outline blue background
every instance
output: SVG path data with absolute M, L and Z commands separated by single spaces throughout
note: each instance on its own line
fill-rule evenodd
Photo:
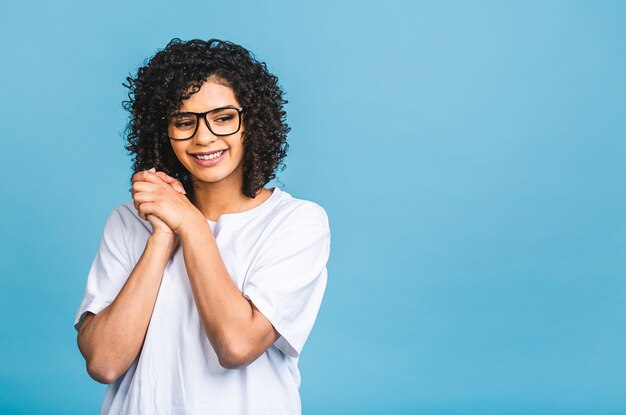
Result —
M 116 205 L 130 199 L 130 159 L 123 149 L 125 78 L 172 38 L 224 38 L 251 48 L 279 78 L 287 94 L 291 135 L 287 169 L 277 176 L 288 193 L 320 203 L 330 216 L 332 240 L 328 287 L 319 317 L 300 360 L 304 414 L 609 414 L 626 413 L 626 2 L 487 2 L 255 2 L 194 1 L 2 2 L 0 17 L 1 169 L 0 414 L 97 414 L 106 388 L 87 377 L 72 323 L 107 215 Z

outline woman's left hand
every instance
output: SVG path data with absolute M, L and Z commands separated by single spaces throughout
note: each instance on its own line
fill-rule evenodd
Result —
M 185 225 L 189 225 L 198 219 L 202 214 L 189 200 L 186 196 L 173 188 L 171 184 L 164 182 L 155 172 L 145 171 L 143 177 L 144 181 L 134 181 L 132 185 L 135 203 L 138 204 L 138 210 L 139 214 L 145 216 L 149 214 L 155 215 L 169 226 L 175 234 L 179 234 Z

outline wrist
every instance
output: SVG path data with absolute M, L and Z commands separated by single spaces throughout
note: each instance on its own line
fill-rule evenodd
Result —
M 178 239 L 176 234 L 172 233 L 160 232 L 155 232 L 148 237 L 147 244 L 154 247 L 154 249 L 163 250 L 171 254 L 177 246 Z
M 189 220 L 183 222 L 176 232 L 181 239 L 185 239 L 192 233 L 203 227 L 210 227 L 206 219 L 202 213 L 198 212 L 192 216 L 191 216 Z

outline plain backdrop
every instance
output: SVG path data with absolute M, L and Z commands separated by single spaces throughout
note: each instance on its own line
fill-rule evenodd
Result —
M 320 314 L 300 359 L 304 414 L 611 414 L 626 413 L 626 1 L 367 1 L 264 2 L 242 1 L 2 1 L 0 9 L 0 198 L 0 414 L 97 414 L 106 388 L 89 378 L 77 346 L 73 321 L 106 218 L 114 207 L 130 199 L 131 162 L 123 147 L 125 79 L 172 38 L 228 39 L 252 50 L 278 77 L 289 101 L 290 147 L 285 169 L 273 183 L 297 197 L 312 200 L 325 207 L 330 219 L 332 239 L 328 286 Z

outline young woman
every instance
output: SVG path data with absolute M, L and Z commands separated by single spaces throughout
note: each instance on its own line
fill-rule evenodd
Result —
M 325 210 L 316 203 L 294 197 L 277 187 L 265 188 L 288 150 L 283 96 L 276 77 L 246 49 L 230 42 L 174 39 L 128 79 L 129 100 L 124 103 L 131 115 L 127 131 L 128 149 L 134 157 L 133 200 L 115 207 L 106 222 L 99 248 L 87 277 L 86 291 L 75 318 L 79 349 L 84 357 L 89 375 L 107 386 L 101 414 L 300 414 L 298 361 L 300 353 L 316 319 L 326 286 L 330 241 L 329 221 Z

